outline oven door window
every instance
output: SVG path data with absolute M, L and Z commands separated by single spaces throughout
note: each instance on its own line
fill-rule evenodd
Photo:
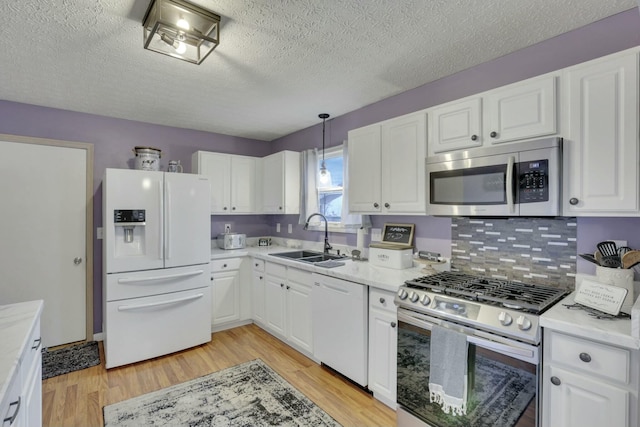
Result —
M 493 426 L 508 427 L 512 426 L 525 427 L 536 427 L 537 387 L 537 366 L 486 349 L 479 345 L 470 344 L 468 363 L 469 390 L 467 402 L 467 416 L 456 416 L 445 414 L 438 404 L 430 402 L 429 396 L 430 358 L 430 331 L 407 324 L 399 321 L 398 340 L 397 400 L 399 404 L 415 416 L 432 427 L 476 427 Z

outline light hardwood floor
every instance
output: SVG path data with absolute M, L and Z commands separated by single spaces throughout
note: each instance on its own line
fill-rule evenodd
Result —
M 102 407 L 107 405 L 183 382 L 251 360 L 259 358 L 344 426 L 396 426 L 395 412 L 376 400 L 370 395 L 329 370 L 320 366 L 300 353 L 289 347 L 255 325 L 250 325 L 212 334 L 212 342 L 185 351 L 147 361 L 108 370 L 104 369 L 104 356 L 101 342 L 100 347 L 102 365 L 43 380 L 43 426 L 103 426 Z

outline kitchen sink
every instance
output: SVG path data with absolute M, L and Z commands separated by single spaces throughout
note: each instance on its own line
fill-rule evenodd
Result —
M 270 255 L 278 257 L 286 258 L 297 261 L 311 263 L 317 263 L 332 260 L 338 260 L 346 258 L 340 255 L 336 255 L 328 254 L 321 252 L 306 250 L 298 250 L 294 251 L 277 253 L 270 254 Z

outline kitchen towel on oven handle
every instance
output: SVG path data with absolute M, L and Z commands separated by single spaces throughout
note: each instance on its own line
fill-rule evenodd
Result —
M 433 325 L 431 332 L 430 365 L 430 379 L 429 383 L 430 397 L 430 402 L 439 404 L 445 413 L 455 415 L 466 415 L 468 387 L 468 347 L 467 336 L 463 333 L 439 326 Z

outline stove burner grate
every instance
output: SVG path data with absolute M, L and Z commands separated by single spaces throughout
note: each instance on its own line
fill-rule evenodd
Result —
M 426 276 L 405 282 L 407 287 L 430 290 L 434 292 L 471 299 L 489 304 L 502 305 L 509 308 L 540 314 L 567 294 L 565 290 L 546 286 L 529 284 L 518 282 L 454 272 L 442 272 L 431 276 Z

